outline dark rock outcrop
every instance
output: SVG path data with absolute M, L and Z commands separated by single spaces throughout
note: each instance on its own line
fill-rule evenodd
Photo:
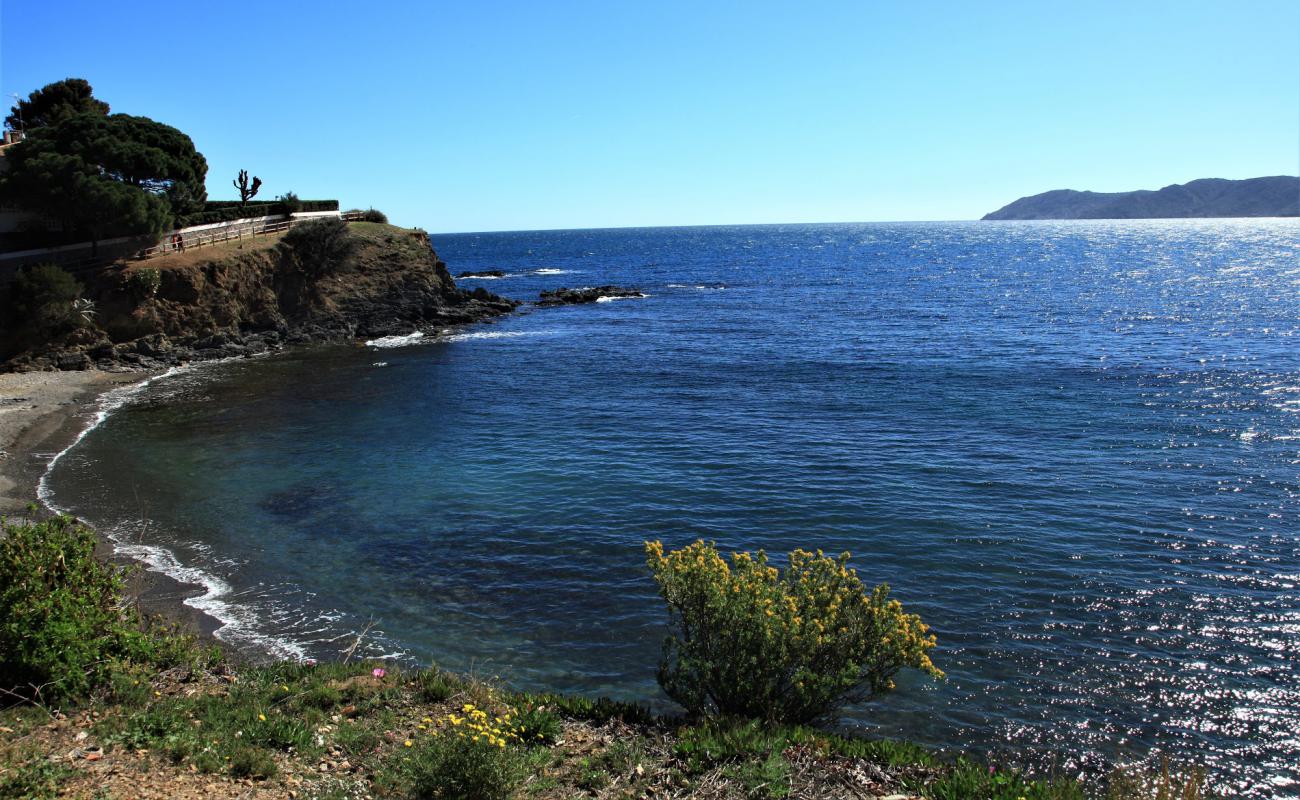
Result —
M 576 289 L 560 288 L 553 291 L 542 291 L 536 304 L 540 306 L 549 306 L 573 304 L 593 303 L 603 298 L 628 298 L 645 297 L 644 293 L 637 289 L 630 289 L 609 285 L 597 287 L 585 287 Z
M 1300 216 L 1300 178 L 1291 176 L 1275 176 L 1241 180 L 1203 179 L 1165 187 L 1157 191 L 1144 190 L 1113 193 L 1068 190 L 1056 190 L 1022 198 L 981 218 L 986 220 L 1184 218 L 1251 217 L 1281 217 Z
M 84 296 L 95 301 L 94 323 L 20 348 L 0 369 L 18 371 L 66 369 L 133 369 L 166 367 L 190 361 L 253 355 L 289 345 L 375 338 L 478 321 L 512 311 L 519 304 L 478 288 L 469 291 L 458 287 L 422 232 L 389 227 L 347 230 L 351 245 L 327 263 L 314 262 L 308 275 L 287 242 L 247 250 L 217 251 L 207 260 L 196 250 L 193 258 L 121 263 L 86 278 Z M 133 290 L 132 272 L 158 269 L 157 291 L 144 296 Z
M 489 270 L 485 271 L 469 271 L 458 273 L 455 278 L 499 278 L 504 277 L 506 273 L 502 270 Z

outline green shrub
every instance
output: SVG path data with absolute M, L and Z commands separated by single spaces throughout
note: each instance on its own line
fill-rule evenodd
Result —
M 642 706 L 632 703 L 614 700 L 604 697 L 593 699 L 575 695 L 564 695 L 547 692 L 545 693 L 522 693 L 518 695 L 519 702 L 526 705 L 544 706 L 563 716 L 574 719 L 601 722 L 619 720 L 629 724 L 649 724 L 655 721 L 655 716 Z
M 685 762 L 689 771 L 699 773 L 723 763 L 778 754 L 791 744 L 814 741 L 816 735 L 801 729 L 792 729 L 755 720 L 707 719 L 696 725 L 679 730 L 674 748 L 675 754 Z
M 9 302 L 11 318 L 16 324 L 42 333 L 55 332 L 69 327 L 77 321 L 72 304 L 79 298 L 83 287 L 73 276 L 57 266 L 49 264 L 39 264 L 22 267 L 9 289 Z
M 512 796 L 524 777 L 524 761 L 516 748 L 509 745 L 502 747 L 451 730 L 424 740 L 411 758 L 407 770 L 413 797 L 423 800 L 504 800 Z
M 66 765 L 53 761 L 45 753 L 30 756 L 21 762 L 8 761 L 0 772 L 0 797 L 9 798 L 23 798 L 27 800 L 51 800 L 59 796 L 61 783 L 74 772 Z
M 161 271 L 155 268 L 139 268 L 127 272 L 123 278 L 123 286 L 130 294 L 139 299 L 154 297 L 161 286 Z
M 959 758 L 939 777 L 929 781 L 917 778 L 904 780 L 911 790 L 922 793 L 931 800 L 1085 800 L 1085 795 L 1079 783 L 1070 779 L 1048 780 L 1030 780 L 1017 771 L 995 769 L 965 758 Z
M 724 774 L 737 780 L 744 786 L 746 797 L 758 800 L 777 800 L 788 797 L 791 791 L 791 770 L 789 762 L 779 753 L 773 753 L 761 760 L 748 761 L 725 769 Z
M 123 578 L 121 569 L 100 563 L 94 556 L 95 536 L 91 531 L 68 517 L 57 517 L 38 523 L 4 524 L 0 544 L 0 687 L 52 703 L 83 696 L 92 688 L 101 684 L 120 660 L 148 656 L 153 648 L 135 613 L 122 605 Z
M 453 676 L 443 672 L 432 666 L 427 669 L 419 671 L 414 677 L 417 694 L 420 700 L 427 703 L 435 703 L 444 701 L 461 688 L 461 682 Z
M 301 200 L 291 192 L 280 199 L 260 201 L 251 200 L 245 204 L 238 201 L 206 201 L 203 211 L 182 216 L 177 218 L 177 227 L 185 227 L 218 223 L 240 219 L 279 215 L 286 215 L 290 213 L 318 211 L 336 211 L 339 207 L 338 200 Z
M 312 278 L 318 278 L 340 271 L 346 266 L 348 259 L 355 247 L 355 242 L 349 234 L 347 224 L 338 218 L 325 218 L 297 224 L 285 233 L 280 244 L 287 265 L 295 271 Z
M 230 774 L 236 778 L 268 779 L 275 776 L 277 772 L 277 765 L 271 754 L 265 751 L 249 747 L 237 749 L 231 757 L 230 766 Z
M 384 213 L 372 207 L 362 212 L 361 220 L 367 222 L 386 224 L 388 223 L 388 218 Z
M 849 553 L 836 559 L 800 550 L 791 553 L 785 573 L 769 565 L 765 554 L 735 553 L 729 565 L 712 544 L 701 541 L 666 554 L 660 542 L 646 542 L 647 561 L 669 609 L 671 630 L 657 676 L 665 692 L 694 715 L 719 714 L 786 722 L 806 722 L 834 713 L 842 704 L 866 701 L 894 689 L 893 675 L 906 666 L 942 677 L 928 656 L 936 641 L 918 616 L 905 613 L 884 584 L 868 592 L 854 570 L 847 567 Z
M 281 208 L 283 213 L 290 214 L 296 213 L 302 210 L 303 203 L 295 193 L 291 191 L 280 196 L 276 201 L 277 205 Z
M 561 720 L 556 714 L 542 707 L 527 705 L 516 710 L 514 724 L 515 731 L 521 741 L 529 745 L 552 745 L 559 739 L 561 732 Z

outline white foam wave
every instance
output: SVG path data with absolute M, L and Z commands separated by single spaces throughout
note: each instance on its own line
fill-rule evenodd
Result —
M 726 288 L 724 285 L 700 285 L 678 284 L 667 284 L 667 288 L 692 289 L 704 291 L 720 291 Z
M 639 299 L 650 297 L 650 295 L 644 293 L 640 293 L 635 295 L 617 296 L 601 296 L 596 299 L 597 303 L 606 302 L 610 302 L 618 300 Z
M 114 530 L 106 534 L 113 543 L 115 551 L 142 563 L 150 570 L 161 573 L 181 583 L 201 586 L 205 592 L 201 595 L 187 598 L 182 602 L 218 621 L 222 626 L 213 632 L 216 637 L 229 643 L 252 646 L 277 658 L 303 659 L 308 652 L 302 645 L 284 638 L 261 633 L 259 627 L 261 621 L 252 609 L 229 600 L 234 593 L 232 588 L 226 581 L 202 569 L 184 565 L 172 551 L 162 547 L 131 542 L 123 530 Z
M 552 275 L 569 274 L 573 271 L 554 268 L 543 268 L 534 270 L 532 274 L 539 275 Z
M 148 568 L 183 583 L 200 586 L 205 590 L 203 595 L 185 599 L 184 604 L 197 609 L 221 623 L 213 634 L 220 640 L 235 643 L 246 643 L 278 657 L 304 657 L 305 651 L 301 645 L 283 638 L 266 635 L 258 631 L 258 620 L 252 611 L 223 599 L 231 594 L 231 587 L 224 581 L 209 572 L 182 564 L 173 553 L 165 548 L 131 541 L 123 529 L 113 529 L 103 533 L 113 544 L 114 550 L 142 563 Z M 86 436 L 106 421 L 111 414 L 136 398 L 154 382 L 196 369 L 196 364 L 172 368 L 136 383 L 111 390 L 100 397 L 96 412 L 89 423 L 70 444 L 51 458 L 37 484 L 37 498 L 50 510 L 59 514 L 72 514 L 70 510 L 55 503 L 48 482 L 52 470 L 62 458 L 83 441 Z M 228 359 L 205 362 L 200 366 L 210 366 Z
M 541 332 L 535 331 L 486 331 L 484 332 L 474 332 L 454 334 L 444 337 L 441 341 L 452 342 L 479 340 L 514 338 L 535 335 Z
M 416 331 L 406 335 L 397 335 L 381 337 L 376 339 L 366 341 L 365 345 L 370 347 L 381 348 L 392 348 L 403 347 L 418 343 L 424 336 L 424 332 Z
M 58 462 L 90 433 L 105 421 L 111 413 L 129 402 L 155 381 L 178 374 L 184 367 L 174 367 L 158 375 L 151 376 L 137 383 L 123 386 L 111 390 L 100 397 L 96 412 L 90 422 L 74 439 L 70 444 L 51 458 L 37 484 L 37 497 L 46 506 L 57 513 L 70 513 L 53 504 L 48 486 L 48 478 L 51 471 Z
M 515 274 L 506 273 L 508 274 L 496 275 L 476 275 L 460 276 L 454 279 L 458 281 L 467 280 L 495 280 L 513 277 L 515 277 Z

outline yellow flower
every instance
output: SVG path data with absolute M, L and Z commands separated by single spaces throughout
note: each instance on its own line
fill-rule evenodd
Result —
M 261 721 L 265 722 L 267 719 L 265 715 L 259 712 L 258 719 Z
M 409 748 L 413 746 L 413 741 L 409 739 L 408 739 L 404 741 L 404 746 Z

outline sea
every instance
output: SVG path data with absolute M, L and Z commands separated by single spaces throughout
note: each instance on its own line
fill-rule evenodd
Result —
M 642 297 L 551 308 L 528 306 L 488 324 L 183 368 L 109 397 L 83 438 L 55 458 L 40 490 L 48 503 L 87 519 L 150 568 L 202 586 L 190 603 L 219 620 L 218 638 L 252 656 L 330 659 L 357 643 L 365 656 L 462 671 L 517 687 L 637 700 L 671 711 L 654 678 L 668 619 L 644 561 L 643 542 L 711 540 L 726 550 L 847 552 L 867 583 L 883 583 L 936 631 L 943 682 L 904 671 L 895 693 L 846 713 L 838 725 L 1066 775 L 1103 771 L 1112 763 L 1164 758 L 1204 765 L 1231 797 L 1300 797 L 1300 220 L 889 223 L 654 228 L 433 235 L 432 243 L 453 272 L 499 270 L 501 278 L 460 280 L 526 302 L 548 288 L 611 285 L 640 289 Z

